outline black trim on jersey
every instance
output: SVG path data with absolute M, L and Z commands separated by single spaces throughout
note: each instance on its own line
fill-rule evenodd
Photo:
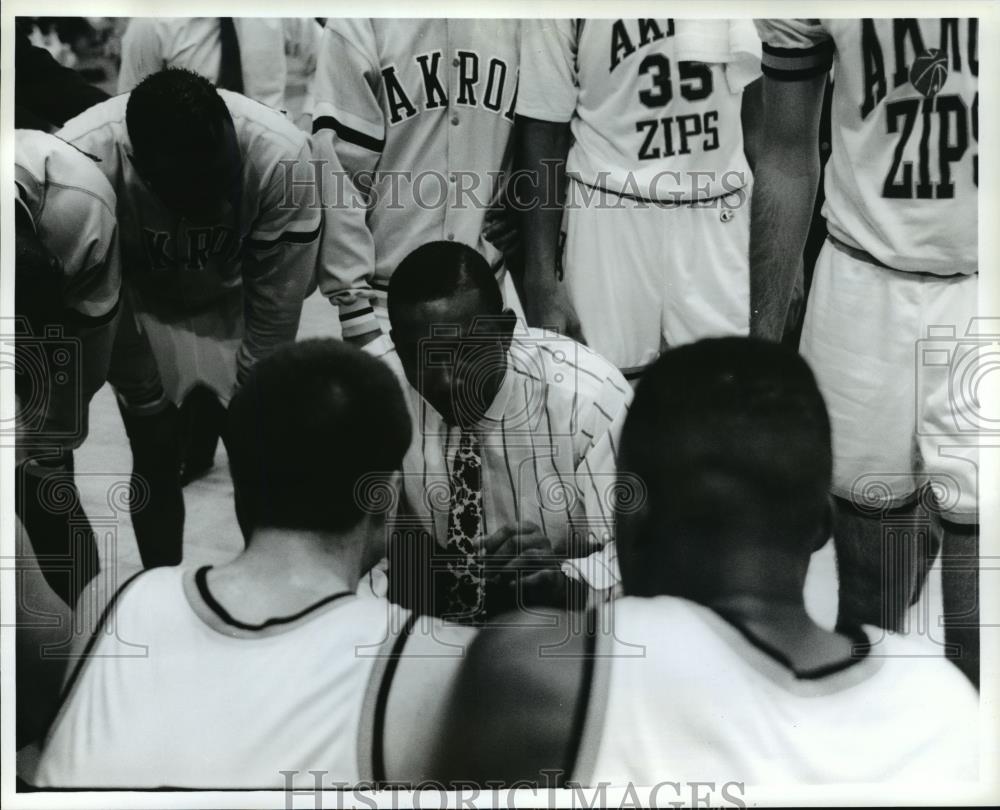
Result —
M 567 175 L 568 179 L 593 190 L 638 202 L 643 202 L 661 208 L 670 209 L 693 206 L 705 206 L 713 200 L 720 200 L 731 195 L 736 194 L 743 190 L 745 186 L 718 194 L 708 198 L 701 199 L 661 200 L 645 197 L 611 189 L 589 183 L 577 177 Z
M 384 752 L 384 728 L 389 692 L 402 651 L 419 616 L 412 612 L 393 644 L 382 680 L 379 686 L 373 714 L 372 753 L 371 759 L 372 767 L 373 786 L 377 789 L 387 783 Z
M 832 40 L 827 40 L 814 46 L 805 48 L 785 48 L 762 44 L 762 72 L 768 77 L 783 81 L 796 81 L 814 77 L 828 73 L 833 64 L 834 45 Z M 807 57 L 818 57 L 822 60 L 817 64 L 802 68 L 785 68 L 780 65 L 781 60 L 794 60 L 796 64 Z M 773 57 L 774 64 L 769 63 L 768 57 Z
M 345 322 L 374 314 L 374 310 L 370 305 L 354 312 L 343 315 L 340 316 L 340 321 Z
M 317 239 L 322 228 L 322 220 L 315 230 L 308 232 L 287 231 L 283 233 L 277 238 L 269 240 L 252 239 L 248 238 L 246 241 L 247 246 L 254 250 L 267 250 L 276 246 L 281 243 L 302 244 L 307 244 Z
M 825 40 L 811 47 L 801 48 L 790 48 L 775 46 L 766 43 L 762 43 L 762 53 L 781 58 L 799 58 L 817 55 L 829 56 L 832 60 L 833 50 L 833 44 L 832 40 Z
M 714 612 L 740 633 L 747 642 L 783 666 L 798 680 L 817 680 L 844 671 L 868 658 L 871 648 L 871 642 L 859 625 L 838 632 L 849 637 L 852 641 L 851 657 L 834 663 L 806 670 L 797 670 L 788 656 L 780 650 L 752 633 L 739 622 L 714 607 Z
M 582 744 L 588 710 L 590 704 L 596 661 L 597 624 L 597 607 L 587 610 L 586 633 L 583 663 L 583 675 L 573 714 L 565 765 L 563 773 L 568 776 L 575 772 Z
M 332 116 L 322 116 L 314 120 L 312 130 L 314 134 L 325 129 L 333 130 L 339 138 L 347 142 L 378 153 L 382 152 L 385 146 L 385 140 L 372 137 L 347 126 Z
M 121 302 L 119 298 L 108 312 L 102 315 L 96 316 L 89 316 L 74 309 L 70 309 L 65 312 L 63 318 L 66 325 L 77 328 L 96 328 L 110 323 L 115 317 L 119 310 Z
M 223 621 L 232 626 L 243 630 L 256 631 L 272 626 L 291 623 L 316 610 L 340 598 L 353 595 L 350 591 L 339 592 L 326 597 L 291 615 L 270 618 L 259 624 L 248 624 L 235 619 L 214 597 L 209 590 L 207 582 L 207 573 L 213 566 L 208 565 L 198 569 L 195 574 L 195 583 L 201 597 L 207 606 Z
M 120 597 L 128 586 L 142 574 L 145 573 L 145 569 L 135 573 L 125 580 L 106 604 L 72 672 L 66 681 L 52 716 L 52 721 L 48 726 L 48 735 L 54 729 L 55 723 L 67 702 L 81 674 L 83 667 L 87 662 L 106 624 L 110 614 Z
M 798 81 L 827 74 L 830 69 L 830 64 L 823 64 L 808 68 L 795 70 L 789 70 L 771 67 L 763 63 L 761 65 L 763 74 L 768 77 L 781 81 Z

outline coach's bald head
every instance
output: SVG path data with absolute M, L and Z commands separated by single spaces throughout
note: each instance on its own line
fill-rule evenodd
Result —
M 778 344 L 737 337 L 705 340 L 666 352 L 643 376 L 623 430 L 619 456 L 620 476 L 635 476 L 646 484 L 646 499 L 639 509 L 618 515 L 617 539 L 623 586 L 632 595 L 672 594 L 704 602 L 727 592 L 765 590 L 800 595 L 811 553 L 829 537 L 829 488 L 832 465 L 830 427 L 826 409 L 811 370 L 797 353 Z
M 215 223 L 226 205 L 238 197 L 242 162 L 232 120 L 226 105 L 214 86 L 204 77 L 187 69 L 170 68 L 150 75 L 131 91 L 126 107 L 126 122 L 132 149 L 131 158 L 136 169 L 151 190 L 169 209 L 199 224 Z
M 470 427 L 480 420 L 496 396 L 506 372 L 507 352 L 516 321 L 515 313 L 504 308 L 500 288 L 485 258 L 467 245 L 451 241 L 430 242 L 411 252 L 395 270 L 389 285 L 388 308 L 393 340 L 408 380 L 449 424 Z

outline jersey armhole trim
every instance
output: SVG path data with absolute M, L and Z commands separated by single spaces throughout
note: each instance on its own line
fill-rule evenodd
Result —
M 797 81 L 825 74 L 829 71 L 833 63 L 834 48 L 832 40 L 827 40 L 810 47 L 802 48 L 790 48 L 773 46 L 766 43 L 762 44 L 761 69 L 765 76 L 784 81 Z
M 595 691 L 595 681 L 603 681 L 604 677 L 595 677 L 598 657 L 598 635 L 597 606 L 589 610 L 587 615 L 582 678 L 575 706 L 568 748 L 566 754 L 564 787 L 570 783 L 579 784 L 579 776 L 590 777 L 596 757 L 596 751 L 604 716 L 604 701 L 596 708 L 592 697 L 606 695 L 607 690 Z
M 103 631 L 112 612 L 126 589 L 141 575 L 146 573 L 146 568 L 131 575 L 117 590 L 105 606 L 70 675 L 67 679 L 61 693 L 45 736 L 46 744 L 52 736 L 60 720 L 69 704 L 73 692 L 82 674 L 84 667 L 90 660 L 91 655 Z
M 415 613 L 411 613 L 395 638 L 387 639 L 382 648 L 371 673 L 362 707 L 358 735 L 358 760 L 360 783 L 368 785 L 374 790 L 387 783 L 384 752 L 385 718 L 391 686 L 400 657 L 414 627 L 420 617 Z

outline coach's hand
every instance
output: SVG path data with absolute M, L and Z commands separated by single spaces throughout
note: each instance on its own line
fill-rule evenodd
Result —
M 517 569 L 516 564 L 520 559 L 556 557 L 550 541 L 537 525 L 529 521 L 525 521 L 518 524 L 505 526 L 485 537 L 482 542 L 487 578 L 494 580 L 511 573 Z
M 561 569 L 562 557 L 556 554 L 548 537 L 532 522 L 524 522 L 516 526 L 506 526 L 484 538 L 485 564 L 488 586 L 494 592 L 502 590 L 506 609 L 537 606 L 546 606 L 572 609 L 583 607 L 587 596 L 587 585 L 567 578 Z M 487 605 L 497 600 L 487 597 Z

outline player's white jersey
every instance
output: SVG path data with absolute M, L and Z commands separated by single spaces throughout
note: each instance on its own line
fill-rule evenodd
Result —
M 218 17 L 164 18 L 136 17 L 131 19 L 122 39 L 122 60 L 118 83 L 118 93 L 130 91 L 146 76 L 168 67 L 180 67 L 195 71 L 214 83 L 218 81 L 222 52 Z M 311 74 L 314 69 L 321 28 L 313 18 L 232 18 L 239 43 L 244 92 L 249 97 L 275 109 L 284 110 L 288 68 L 286 56 L 301 59 L 306 73 Z
M 219 91 L 232 118 L 242 159 L 241 186 L 216 223 L 194 225 L 162 205 L 136 171 L 126 123 L 127 93 L 90 108 L 67 123 L 58 135 L 100 161 L 99 166 L 116 191 L 124 278 L 143 293 L 143 307 L 153 307 L 164 320 L 179 318 L 219 300 L 246 280 L 254 288 L 247 296 L 247 334 L 253 336 L 254 346 L 244 343 L 239 360 L 242 365 L 267 353 L 270 347 L 294 338 L 301 308 L 301 294 L 314 276 L 316 251 L 322 225 L 319 199 L 307 185 L 314 177 L 308 136 L 277 112 L 234 92 Z
M 489 204 L 497 198 L 501 171 L 509 167 L 509 149 L 518 85 L 519 20 L 458 19 L 329 19 L 324 30 L 313 91 L 315 98 L 314 139 L 331 139 L 341 164 L 362 191 L 371 191 L 368 224 L 374 239 L 374 254 L 363 267 L 336 245 L 324 243 L 320 284 L 325 293 L 339 298 L 342 317 L 372 315 L 366 299 L 357 307 L 350 291 L 370 285 L 384 290 L 394 269 L 409 252 L 427 241 L 456 240 L 477 249 L 493 264 L 499 264 L 499 252 L 481 235 Z M 352 330 L 352 321 L 344 320 L 345 335 Z
M 796 674 L 763 645 L 706 607 L 675 597 L 618 599 L 613 606 L 613 631 L 598 636 L 590 703 L 573 780 L 585 784 L 658 784 L 666 778 L 757 785 L 889 782 L 910 784 L 975 780 L 977 769 L 978 694 L 955 666 L 940 656 L 928 657 L 924 644 L 865 626 L 857 657 L 845 667 Z
M 288 619 L 274 620 L 265 627 L 247 625 L 232 616 L 213 598 L 202 569 L 159 568 L 143 572 L 122 589 L 77 669 L 71 671 L 64 702 L 47 738 L 36 781 L 44 787 L 158 787 L 283 789 L 289 785 L 281 771 L 291 771 L 295 787 L 312 788 L 316 784 L 309 770 L 323 771 L 323 785 L 370 779 L 371 753 L 358 744 L 361 721 L 367 722 L 366 692 L 386 644 L 406 626 L 406 613 L 378 599 L 336 593 Z
M 832 236 L 895 269 L 949 275 L 977 272 L 978 110 L 978 21 L 974 19 L 829 19 L 761 20 L 756 23 L 764 43 L 763 60 L 765 73 L 778 79 L 795 80 L 827 72 L 832 64 L 835 78 L 831 113 L 832 151 L 826 168 L 824 213 Z
M 741 117 L 742 87 L 756 76 L 736 69 L 736 62 L 698 61 L 679 52 L 677 35 L 685 21 L 645 19 L 561 19 L 524 21 L 521 56 L 522 81 L 516 114 L 544 121 L 570 122 L 574 140 L 567 159 L 567 173 L 585 184 L 648 199 L 676 202 L 711 198 L 738 190 L 749 182 L 750 172 L 743 150 Z M 760 44 L 751 36 L 748 52 Z M 731 54 L 728 44 L 720 53 Z M 728 31 L 728 21 L 718 21 Z
M 121 274 L 115 217 L 116 197 L 111 185 L 91 158 L 54 136 L 35 130 L 15 130 L 15 176 L 17 203 L 30 219 L 41 242 L 58 259 L 66 284 L 63 293 L 64 305 L 90 318 L 101 318 L 111 312 L 118 302 Z

